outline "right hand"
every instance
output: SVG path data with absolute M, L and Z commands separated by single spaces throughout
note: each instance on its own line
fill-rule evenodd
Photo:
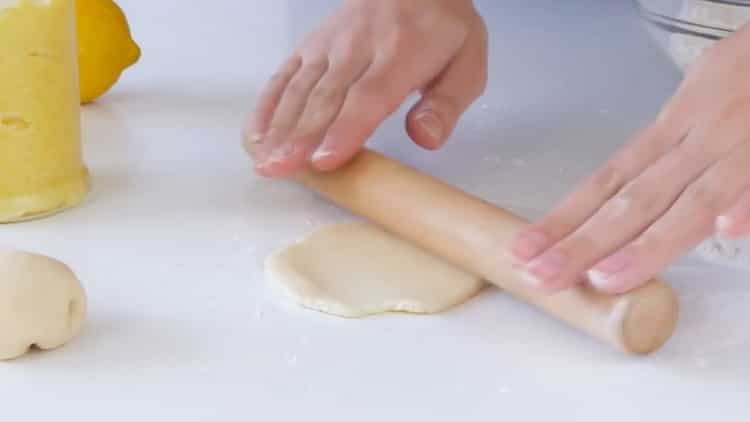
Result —
M 427 149 L 437 149 L 445 143 L 461 114 L 484 90 L 487 77 L 487 31 L 471 0 L 347 0 L 316 30 L 309 35 L 266 85 L 243 131 L 247 149 L 255 151 L 256 171 L 265 176 L 284 177 L 309 164 L 319 170 L 332 170 L 344 164 L 356 154 L 379 125 L 400 106 L 411 93 L 419 91 L 423 97 L 409 112 L 406 123 L 407 132 L 415 143 Z

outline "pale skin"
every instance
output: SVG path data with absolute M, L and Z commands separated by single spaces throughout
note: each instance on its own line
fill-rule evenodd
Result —
M 556 292 L 586 281 L 604 292 L 617 293 L 637 288 L 663 270 L 668 264 L 713 233 L 733 239 L 750 235 L 750 77 L 750 24 L 706 52 L 649 126 L 639 132 L 549 213 L 517 236 L 508 252 L 526 272 L 529 283 L 544 291 Z M 415 91 L 422 97 L 406 116 L 406 130 L 413 142 L 429 150 L 440 148 L 447 140 L 461 115 L 485 89 L 487 77 L 487 33 L 483 20 L 470 0 L 344 0 L 337 10 L 303 41 L 265 87 L 244 129 L 245 142 L 254 146 L 257 173 L 271 177 L 285 177 L 307 165 L 321 172 L 335 169 L 349 161 L 362 147 L 375 129 Z

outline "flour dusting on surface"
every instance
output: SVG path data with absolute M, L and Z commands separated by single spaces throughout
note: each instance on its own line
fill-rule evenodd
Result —
M 494 155 L 489 155 L 491 156 L 486 156 L 482 158 L 482 161 L 487 162 L 493 165 L 501 165 L 505 163 L 505 161 L 502 157 Z
M 514 159 L 512 162 L 513 167 L 519 168 L 523 168 L 528 167 L 528 162 L 522 159 Z
M 750 269 L 750 239 L 734 240 L 727 240 L 716 237 L 712 237 L 697 247 L 695 251 L 697 255 L 707 261 L 718 264 L 738 268 Z
M 292 353 L 287 356 L 287 359 L 286 359 L 289 366 L 296 366 L 298 362 L 298 358 L 296 354 L 295 354 Z

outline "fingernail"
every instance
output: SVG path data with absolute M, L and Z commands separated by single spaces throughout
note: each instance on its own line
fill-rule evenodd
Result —
M 258 144 L 262 143 L 265 137 L 264 134 L 260 133 L 251 133 L 247 138 L 248 142 L 252 144 Z
M 263 142 L 264 136 L 263 134 L 255 133 L 247 134 L 243 139 L 242 145 L 246 152 L 252 157 L 257 160 L 257 151 L 259 147 Z
M 525 262 L 531 259 L 542 251 L 547 244 L 547 236 L 543 233 L 535 230 L 521 234 L 514 242 L 511 249 L 514 256 L 518 259 Z
M 592 269 L 587 272 L 587 277 L 590 283 L 596 288 L 602 290 L 607 289 L 611 285 L 610 280 L 610 275 L 598 270 Z
M 278 147 L 271 151 L 269 155 L 263 159 L 258 163 L 257 167 L 261 168 L 265 168 L 270 166 L 284 161 L 293 153 L 295 148 L 293 144 L 285 144 Z
M 313 154 L 311 158 L 312 161 L 315 162 L 325 159 L 333 155 L 333 152 L 324 148 L 321 147 L 316 150 Z
M 566 256 L 557 251 L 551 251 L 547 253 L 527 264 L 527 270 L 531 276 L 535 277 L 543 281 L 548 281 L 559 275 L 563 270 L 567 262 Z
M 534 288 L 538 288 L 542 286 L 542 280 L 537 277 L 531 273 L 527 270 L 523 270 L 520 274 L 523 281 L 529 286 Z
M 334 154 L 333 149 L 335 148 L 331 148 L 332 145 L 335 145 L 335 140 L 330 135 L 326 135 L 320 144 L 310 158 L 311 162 L 315 162 L 323 160 L 329 157 Z
M 626 250 L 621 250 L 598 263 L 594 269 L 607 274 L 613 274 L 621 272 L 631 265 L 634 259 L 634 255 Z
M 274 150 L 272 152 L 267 158 L 264 162 L 265 165 L 269 165 L 277 163 L 283 161 L 288 154 L 286 148 L 281 147 Z
M 716 232 L 721 235 L 722 234 L 728 234 L 731 230 L 734 225 L 734 220 L 727 216 L 720 216 L 716 218 L 715 224 Z
M 441 121 L 433 111 L 427 110 L 421 112 L 417 115 L 415 119 L 420 126 L 424 129 L 433 140 L 439 141 L 443 139 L 444 134 L 444 130 L 443 125 Z
M 611 288 L 615 281 L 614 276 L 624 271 L 633 263 L 634 255 L 626 251 L 619 251 L 602 261 L 593 268 L 587 272 L 587 278 L 594 287 L 601 290 L 605 290 Z

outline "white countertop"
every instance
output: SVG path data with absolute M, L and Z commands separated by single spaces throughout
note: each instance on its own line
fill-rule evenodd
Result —
M 84 111 L 86 159 L 94 175 L 94 189 L 84 206 L 46 220 L 0 227 L 0 246 L 33 250 L 62 259 L 77 271 L 89 294 L 90 312 L 84 333 L 65 348 L 0 365 L 0 419 L 10 421 L 268 421 L 301 420 L 355 421 L 562 420 L 568 421 L 709 420 L 746 420 L 750 346 L 750 292 L 744 273 L 684 259 L 664 274 L 681 296 L 683 311 L 678 331 L 668 345 L 655 355 L 638 358 L 622 356 L 493 289 L 487 289 L 476 299 L 445 314 L 421 317 L 394 315 L 361 320 L 343 320 L 289 306 L 265 290 L 261 260 L 269 252 L 320 225 L 350 217 L 298 187 L 254 177 L 238 142 L 239 123 L 265 77 L 282 58 L 290 42 L 311 26 L 332 1 L 218 0 L 211 2 L 121 0 L 144 52 L 143 61 L 127 73 L 113 92 Z M 401 128 L 401 114 L 387 123 L 372 140 L 375 148 L 494 202 L 533 217 L 556 200 L 653 115 L 678 81 L 678 74 L 649 41 L 626 1 L 576 0 L 482 0 L 492 33 L 492 83 L 486 96 L 467 114 L 448 149 L 428 154 L 407 143 Z

